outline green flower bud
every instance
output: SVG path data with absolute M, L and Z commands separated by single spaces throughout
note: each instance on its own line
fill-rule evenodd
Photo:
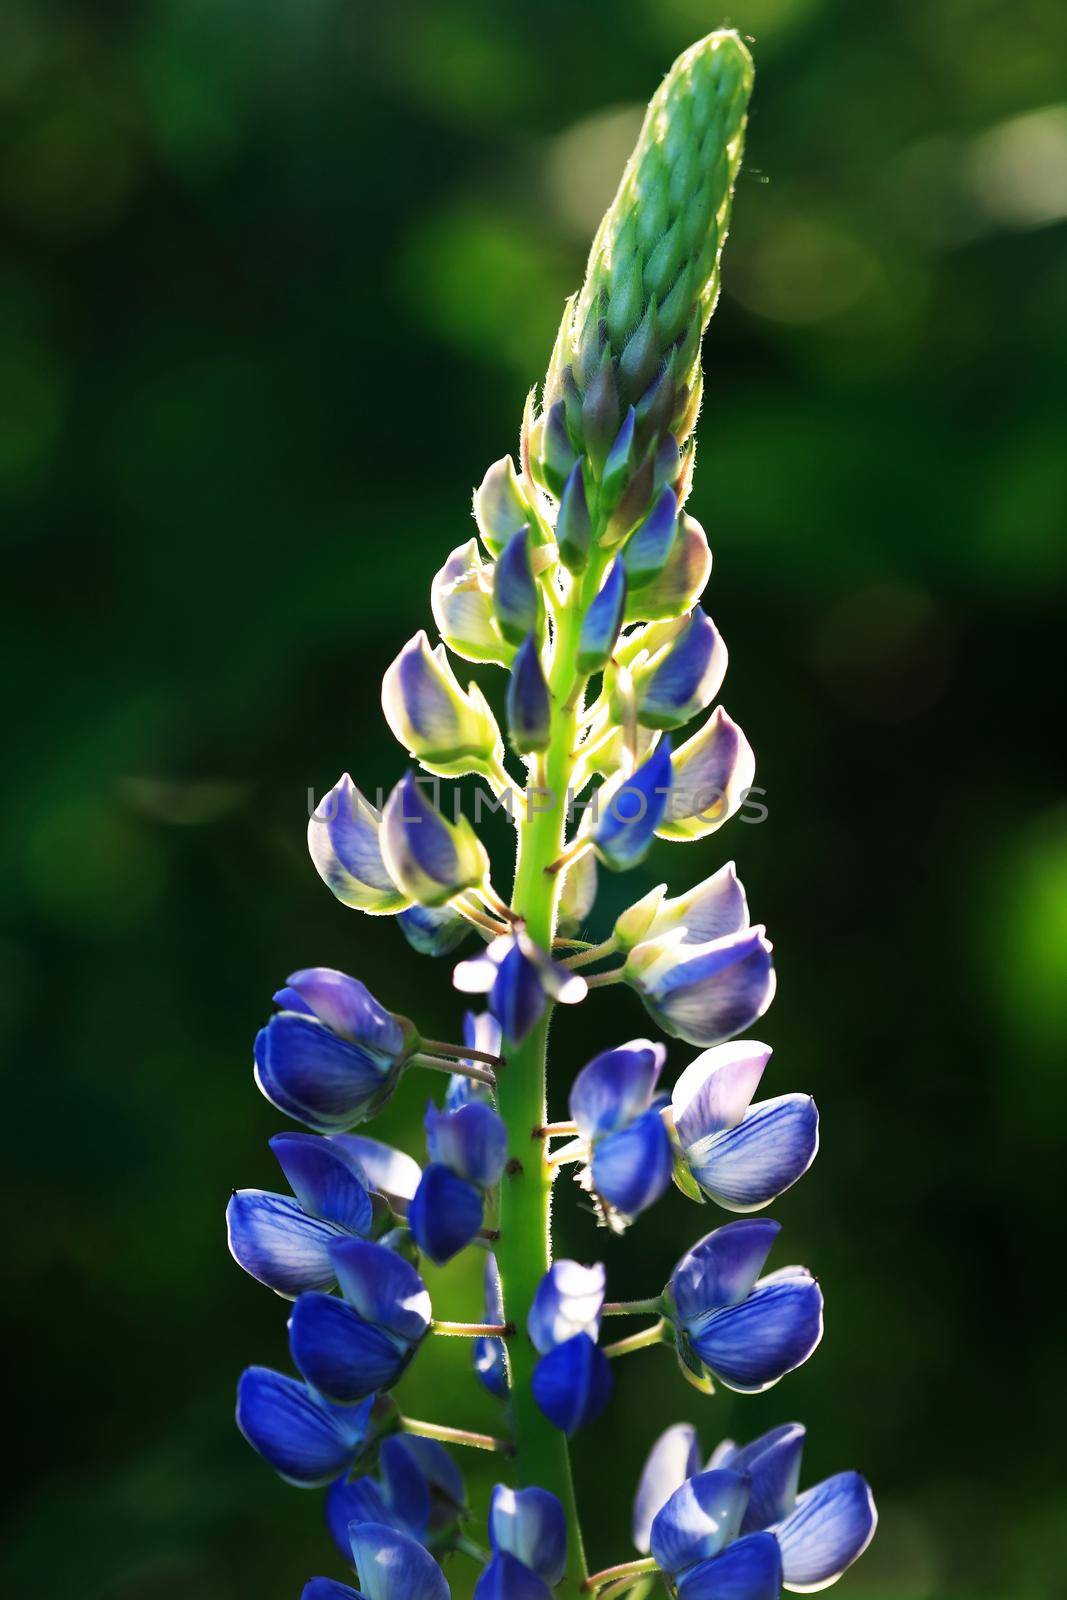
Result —
M 679 57 L 651 102 L 639 138 L 613 202 L 594 240 L 583 288 L 566 309 L 546 381 L 544 399 L 546 420 L 531 448 L 532 472 L 555 494 L 568 474 L 549 455 L 549 437 L 588 457 L 598 481 L 606 474 L 611 447 L 629 407 L 635 408 L 636 430 L 631 472 L 669 428 L 682 444 L 693 429 L 700 402 L 699 350 L 701 338 L 718 296 L 720 259 L 727 232 L 733 188 L 740 164 L 753 71 L 750 55 L 736 32 L 725 30 L 709 35 Z M 616 462 L 611 497 L 622 492 Z
M 491 465 L 473 496 L 474 515 L 483 543 L 491 555 L 499 556 L 512 536 L 524 526 L 535 520 L 517 475 L 512 457 L 508 455 Z
M 515 648 L 503 639 L 494 613 L 492 595 L 494 566 L 482 559 L 477 541 L 473 538 L 451 552 L 447 560 L 435 577 L 431 589 L 431 602 L 434 618 L 442 638 L 451 650 L 471 661 L 510 665 Z

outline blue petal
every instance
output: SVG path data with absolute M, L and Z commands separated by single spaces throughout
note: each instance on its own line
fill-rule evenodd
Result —
M 462 1029 L 463 1043 L 469 1048 L 496 1055 L 500 1053 L 501 1035 L 499 1024 L 488 1012 L 478 1013 L 469 1011 L 464 1014 Z
M 691 1062 L 678 1078 L 671 1096 L 673 1117 L 679 1140 L 684 1149 L 700 1139 L 734 1126 L 741 1121 L 759 1084 L 771 1055 L 771 1048 L 756 1041 L 736 1040 L 705 1051 Z
M 417 952 L 434 957 L 447 955 L 457 948 L 471 932 L 471 924 L 448 905 L 437 907 L 414 905 L 399 913 L 397 921 L 407 941 Z
M 742 1301 L 755 1283 L 780 1230 L 780 1225 L 769 1219 L 754 1219 L 724 1225 L 707 1235 L 691 1248 L 675 1267 L 669 1285 L 679 1319 L 686 1324 L 712 1310 Z
M 406 902 L 388 872 L 379 847 L 380 814 L 365 799 L 354 784 L 349 774 L 345 773 L 335 786 L 325 795 L 311 818 L 308 833 L 309 852 L 319 874 L 339 900 L 358 909 L 371 909 L 385 913 L 398 911 Z
M 323 1577 L 311 1578 L 301 1593 L 301 1600 L 363 1600 L 356 1591 L 348 1586 Z
M 775 977 L 770 947 L 762 925 L 702 946 L 681 945 L 670 968 L 658 976 L 653 990 L 638 985 L 647 1006 L 668 1032 L 700 1046 L 715 1045 L 744 1030 L 764 1014 L 775 994 Z
M 332 1033 L 324 1024 L 286 1011 L 275 1016 L 257 1038 L 257 1079 L 262 1092 L 280 1109 L 322 1132 L 340 1131 L 377 1110 L 396 1080 L 391 1064 Z
M 588 1140 L 619 1130 L 648 1108 L 666 1057 L 664 1046 L 640 1038 L 596 1056 L 583 1067 L 574 1080 L 569 1097 L 569 1109 L 581 1136 Z
M 425 1120 L 428 1153 L 432 1161 L 448 1167 L 459 1176 L 483 1190 L 491 1187 L 499 1181 L 507 1159 L 507 1130 L 500 1116 L 489 1105 L 474 1101 L 456 1110 L 441 1112 L 431 1106 Z
M 301 1295 L 295 1303 L 289 1326 L 290 1349 L 295 1364 L 308 1383 L 329 1399 L 340 1404 L 352 1404 L 393 1385 L 407 1366 L 411 1351 L 380 1328 L 369 1323 L 341 1299 L 331 1295 L 313 1292 Z
M 461 861 L 456 835 L 413 773 L 409 770 L 391 792 L 384 811 L 383 837 L 388 858 L 394 872 L 408 888 L 415 886 L 425 904 L 442 904 L 467 885 L 465 874 L 469 863 Z
M 491 1547 L 497 1553 L 509 1553 L 551 1585 L 558 1583 L 565 1574 L 567 1560 L 567 1531 L 565 1514 L 559 1498 L 538 1486 L 517 1490 L 498 1484 L 493 1491 L 490 1503 L 488 1527 Z
M 725 647 L 710 618 L 697 606 L 684 626 L 667 645 L 652 657 L 646 669 L 635 674 L 638 720 L 645 727 L 667 729 L 679 727 L 710 705 L 721 685 L 726 669 L 727 655 Z
M 614 1386 L 608 1358 L 586 1333 L 579 1333 L 553 1349 L 538 1362 L 534 1370 L 531 1386 L 534 1399 L 546 1417 L 559 1429 L 569 1435 L 596 1419 L 606 1406 Z
M 738 1540 L 717 1556 L 701 1563 L 682 1578 L 678 1586 L 679 1600 L 778 1600 L 782 1581 L 782 1559 L 775 1539 L 768 1533 L 757 1533 Z
M 626 572 L 622 560 L 616 559 L 609 570 L 603 584 L 583 616 L 579 641 L 577 662 L 578 672 L 587 675 L 602 669 L 607 663 L 615 646 L 621 628 L 627 590 Z
M 401 1437 L 395 1436 L 382 1441 L 379 1457 L 379 1470 L 385 1502 L 404 1530 L 422 1542 L 425 1538 L 429 1524 L 431 1501 L 430 1485 L 415 1454 L 406 1448 L 407 1441 Z
M 408 1212 L 407 1222 L 420 1250 L 437 1265 L 443 1265 L 475 1239 L 483 1226 L 484 1202 L 479 1190 L 445 1166 L 432 1162 L 425 1170 Z
M 812 1097 L 794 1093 L 752 1106 L 739 1125 L 685 1148 L 685 1159 L 699 1186 L 715 1201 L 732 1211 L 751 1211 L 769 1203 L 796 1182 L 810 1166 L 818 1149 L 819 1116 Z
M 502 1338 L 483 1336 L 473 1341 L 472 1361 L 476 1375 L 489 1392 L 500 1398 L 506 1397 L 508 1386 L 506 1348 Z M 504 1303 L 499 1268 L 495 1255 L 489 1254 L 486 1259 L 484 1274 L 484 1318 L 487 1323 L 501 1324 L 504 1320 Z
M 399 1435 L 389 1442 L 394 1453 L 402 1450 L 417 1467 L 430 1492 L 430 1518 L 429 1527 L 432 1532 L 453 1524 L 466 1507 L 467 1497 L 462 1473 L 446 1448 L 436 1441 L 413 1435 Z
M 530 535 L 529 528 L 525 526 L 512 535 L 493 568 L 493 608 L 503 636 L 511 644 L 520 645 L 537 625 L 540 608 L 539 590 L 532 571 L 529 551 Z
M 351 1548 L 348 1531 L 353 1522 L 371 1521 L 396 1527 L 398 1531 L 407 1532 L 400 1519 L 389 1507 L 378 1484 L 372 1477 L 362 1476 L 350 1482 L 340 1479 L 331 1484 L 326 1495 L 324 1511 L 328 1530 L 345 1561 L 351 1561 Z
M 599 857 L 613 870 L 626 870 L 638 863 L 647 852 L 667 807 L 672 779 L 670 738 L 663 737 L 646 761 L 624 783 L 611 791 L 610 796 L 600 808 L 593 836 Z
M 785 1588 L 802 1592 L 823 1587 L 834 1581 L 863 1551 L 871 1541 L 877 1524 L 877 1513 L 869 1486 L 857 1472 L 844 1472 L 828 1479 L 801 1494 L 795 1510 L 772 1529 L 781 1547 Z
M 729 862 L 684 895 L 664 901 L 658 911 L 655 927 L 667 920 L 685 924 L 687 944 L 703 944 L 747 928 L 750 921 L 745 891 L 737 877 L 734 863 Z M 676 800 L 672 789 L 672 812 Z
M 596 1142 L 590 1164 L 590 1175 L 594 1191 L 609 1206 L 625 1217 L 633 1218 L 654 1203 L 670 1185 L 672 1170 L 672 1152 L 670 1140 L 659 1109 L 651 1108 L 627 1127 Z
M 352 1239 L 333 1245 L 331 1252 L 342 1293 L 366 1321 L 378 1324 L 404 1342 L 414 1344 L 425 1334 L 432 1316 L 430 1298 L 423 1281 L 413 1266 L 384 1246 Z
M 647 517 L 628 539 L 623 556 L 629 585 L 632 590 L 638 590 L 651 582 L 663 569 L 670 555 L 678 533 L 678 501 L 673 489 L 665 485 L 654 503 Z
M 632 1533 L 633 1543 L 641 1554 L 647 1554 L 650 1548 L 650 1536 L 653 1519 L 671 1496 L 684 1482 L 698 1472 L 700 1465 L 700 1452 L 696 1429 L 689 1423 L 678 1423 L 666 1429 L 655 1442 L 642 1470 L 633 1506 Z
M 364 1235 L 369 1231 L 372 1221 L 372 1208 L 362 1171 L 339 1145 L 318 1136 L 298 1133 L 275 1135 L 268 1143 L 301 1206 L 309 1215 L 337 1225 L 348 1232 Z
M 226 1210 L 229 1251 L 248 1274 L 278 1293 L 291 1298 L 306 1290 L 329 1288 L 336 1280 L 329 1252 L 330 1243 L 345 1236 L 344 1230 L 306 1215 L 296 1200 L 264 1191 L 246 1190 L 234 1193 Z
M 761 1436 L 746 1446 L 732 1448 L 722 1464 L 750 1476 L 752 1491 L 741 1530 L 746 1533 L 762 1530 L 788 1514 L 795 1505 L 805 1434 L 804 1426 L 795 1423 L 782 1425 Z
M 823 1301 L 817 1281 L 798 1269 L 796 1277 L 779 1276 L 758 1285 L 744 1302 L 714 1313 L 698 1326 L 689 1328 L 692 1347 L 711 1372 L 729 1387 L 745 1392 L 759 1392 L 806 1361 L 821 1340 L 823 1329 Z
M 552 1600 L 552 1592 L 541 1577 L 508 1553 L 500 1553 L 493 1556 L 479 1578 L 474 1590 L 473 1600 Z
M 364 1522 L 353 1524 L 350 1530 L 351 1550 L 358 1571 L 361 1589 L 368 1600 L 451 1600 L 449 1587 L 437 1562 L 417 1543 L 385 1525 Z
M 410 1200 L 416 1191 L 421 1174 L 421 1168 L 413 1158 L 376 1139 L 364 1135 L 336 1134 L 330 1137 L 330 1142 L 340 1148 L 362 1171 L 370 1188 L 389 1198 Z
M 263 1367 L 250 1367 L 239 1379 L 236 1418 L 238 1427 L 253 1448 L 263 1455 L 281 1476 L 297 1486 L 310 1487 L 326 1484 L 351 1465 L 364 1441 L 370 1409 L 368 1404 L 344 1414 L 307 1388 L 303 1383 Z
M 737 1535 L 749 1496 L 749 1483 L 742 1475 L 728 1470 L 710 1470 L 693 1476 L 676 1489 L 651 1522 L 650 1551 L 661 1570 L 673 1575 L 715 1555 Z
M 507 718 L 510 743 L 518 754 L 527 754 L 547 749 L 551 730 L 551 698 L 542 665 L 536 636 L 532 631 L 519 647 L 510 675 L 507 694 Z
M 546 1000 L 539 972 L 516 943 L 500 962 L 489 995 L 490 1010 L 500 1026 L 503 1038 L 513 1044 L 520 1044 L 543 1014 Z
M 334 969 L 317 967 L 294 972 L 287 980 L 288 989 L 294 990 L 323 1024 L 351 1042 L 358 1043 L 386 1058 L 395 1056 L 403 1048 L 403 1031 L 395 1016 L 380 1004 L 362 982 Z
M 555 1261 L 541 1278 L 527 1317 L 527 1331 L 539 1354 L 545 1354 L 577 1333 L 586 1333 L 594 1343 L 598 1337 L 606 1284 L 605 1267 L 600 1263 L 587 1267 L 571 1260 L 561 1258 Z

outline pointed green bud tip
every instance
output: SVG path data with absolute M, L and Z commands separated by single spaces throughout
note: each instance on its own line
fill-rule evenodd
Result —
M 507 455 L 489 467 L 473 498 L 474 515 L 483 543 L 491 555 L 499 556 L 515 533 L 534 520 L 511 456 Z
M 635 460 L 671 429 L 681 445 L 693 428 L 700 401 L 699 344 L 718 295 L 720 258 L 727 232 L 733 188 L 740 165 L 753 72 L 750 54 L 736 31 L 722 29 L 697 42 L 676 61 L 650 103 L 636 147 L 592 246 L 584 287 L 565 312 L 545 387 L 545 411 L 531 456 L 533 473 L 556 495 L 567 475 L 549 455 L 549 437 L 588 457 L 601 484 L 610 478 L 613 493 L 621 492 L 619 463 L 612 448 L 632 406 L 635 414 Z

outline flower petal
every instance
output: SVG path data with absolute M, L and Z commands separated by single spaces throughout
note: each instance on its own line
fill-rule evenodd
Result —
M 431 1163 L 425 1170 L 408 1212 L 408 1224 L 420 1249 L 434 1264 L 443 1265 L 476 1238 L 482 1226 L 484 1205 L 480 1190 L 441 1163 Z
M 425 1120 L 427 1147 L 431 1160 L 449 1167 L 454 1173 L 483 1190 L 490 1188 L 499 1181 L 507 1159 L 507 1130 L 501 1118 L 491 1106 L 478 1101 L 473 1101 L 455 1110 L 441 1112 L 431 1105 Z
M 415 1344 L 426 1332 L 432 1316 L 430 1297 L 420 1276 L 412 1265 L 384 1246 L 352 1239 L 333 1246 L 331 1251 L 342 1294 L 366 1321 L 378 1324 L 403 1341 Z
M 680 1580 L 678 1588 L 679 1600 L 779 1600 L 782 1578 L 782 1560 L 775 1537 L 766 1533 L 757 1533 L 737 1540 L 719 1555 L 698 1565 Z
M 624 1045 L 598 1054 L 583 1067 L 574 1080 L 569 1097 L 569 1109 L 581 1136 L 588 1140 L 622 1128 L 648 1108 L 659 1076 L 666 1059 L 666 1047 L 645 1039 L 635 1039 Z
M 857 1472 L 844 1472 L 828 1479 L 801 1494 L 795 1510 L 772 1529 L 781 1547 L 785 1587 L 795 1592 L 811 1592 L 829 1586 L 866 1548 L 873 1537 L 877 1523 L 877 1512 L 868 1484 Z
M 673 779 L 671 799 L 665 819 L 657 831 L 661 838 L 677 841 L 701 839 L 715 831 L 737 811 L 752 785 L 755 774 L 755 758 L 750 744 L 740 727 L 719 706 L 702 728 L 675 751 L 672 759 Z
M 592 833 L 598 857 L 612 870 L 627 870 L 637 864 L 648 853 L 655 831 L 666 812 L 671 786 L 670 739 L 665 735 L 641 766 L 630 776 L 623 774 L 597 795 L 597 820 Z
M 390 1442 L 390 1448 L 395 1453 L 401 1451 L 413 1461 L 430 1491 L 430 1531 L 434 1532 L 454 1523 L 466 1508 L 467 1498 L 462 1473 L 447 1449 L 437 1441 L 414 1435 L 396 1435 Z M 383 1460 L 386 1451 L 383 1444 Z
M 699 1470 L 700 1454 L 696 1429 L 689 1423 L 678 1423 L 666 1429 L 655 1442 L 643 1467 L 634 1501 L 632 1525 L 632 1538 L 635 1546 L 642 1555 L 649 1553 L 651 1526 L 656 1515 L 675 1491 Z
M 256 1079 L 263 1094 L 280 1109 L 321 1132 L 341 1131 L 377 1111 L 396 1081 L 396 1067 L 365 1049 L 340 1038 L 321 1023 L 288 1011 L 274 1016 L 256 1039 Z
M 494 1555 L 480 1576 L 474 1590 L 474 1600 L 552 1600 L 552 1591 L 541 1577 L 510 1554 L 503 1552 Z
M 787 1515 L 795 1505 L 803 1449 L 806 1433 L 801 1423 L 780 1425 L 743 1447 L 730 1446 L 723 1463 L 732 1470 L 746 1473 L 751 1479 L 752 1491 L 741 1530 L 746 1533 L 762 1530 Z
M 360 1587 L 367 1600 L 450 1600 L 450 1588 L 437 1562 L 415 1541 L 382 1524 L 364 1522 L 352 1524 L 350 1532 L 352 1555 L 359 1574 Z
M 382 1441 L 379 1454 L 379 1470 L 384 1498 L 392 1514 L 392 1518 L 371 1520 L 399 1521 L 402 1529 L 423 1542 L 428 1529 L 431 1503 L 430 1487 L 416 1454 L 406 1449 L 407 1439 L 402 1436 L 393 1436 Z
M 365 1438 L 370 1409 L 369 1404 L 344 1413 L 310 1390 L 305 1384 L 267 1368 L 251 1367 L 242 1374 L 238 1386 L 236 1421 L 242 1434 L 285 1480 L 303 1488 L 327 1484 L 351 1465 Z
M 317 967 L 296 971 L 287 978 L 287 991 L 295 992 L 323 1024 L 341 1037 L 358 1044 L 387 1061 L 399 1054 L 404 1045 L 404 1032 L 396 1017 L 378 1002 L 362 982 L 336 969 Z
M 295 1199 L 258 1190 L 236 1191 L 228 1204 L 226 1214 L 229 1250 L 238 1264 L 255 1279 L 290 1299 L 306 1290 L 329 1288 L 335 1281 L 335 1273 L 328 1245 L 347 1235 L 337 1226 L 306 1215 Z
M 711 1372 L 729 1387 L 742 1392 L 758 1392 L 769 1387 L 807 1360 L 821 1340 L 823 1329 L 823 1302 L 818 1283 L 799 1268 L 796 1276 L 759 1283 L 745 1301 L 716 1312 L 689 1332 L 693 1348 Z
M 290 1349 L 294 1363 L 309 1384 L 337 1404 L 352 1404 L 395 1384 L 410 1360 L 411 1349 L 363 1318 L 344 1301 L 333 1295 L 312 1292 L 301 1295 L 295 1303 L 289 1326 Z
M 734 1126 L 742 1119 L 760 1082 L 772 1052 L 771 1048 L 756 1041 L 736 1040 L 705 1051 L 687 1066 L 677 1080 L 671 1098 L 673 1118 L 680 1143 L 685 1148 L 702 1138 Z
M 401 911 L 409 904 L 386 870 L 379 845 L 380 813 L 364 798 L 347 773 L 322 799 L 309 821 L 308 834 L 309 853 L 321 878 L 342 903 L 371 914 L 388 914 Z
M 471 924 L 448 905 L 436 907 L 413 905 L 399 914 L 397 922 L 408 943 L 419 953 L 435 957 L 447 955 L 457 948 L 471 933 Z
M 632 1219 L 659 1199 L 670 1184 L 673 1158 L 670 1138 L 659 1109 L 653 1106 L 627 1127 L 596 1141 L 589 1167 L 589 1179 L 595 1192 L 605 1204 L 623 1217 Z
M 730 862 L 680 897 L 663 900 L 657 908 L 653 921 L 643 937 L 651 939 L 676 927 L 685 927 L 685 944 L 704 944 L 748 928 L 750 918 L 745 892 L 736 875 L 734 864 Z
M 648 1010 L 666 1031 L 693 1044 L 708 1046 L 722 1042 L 754 1023 L 769 1007 L 776 988 L 770 945 L 762 925 L 702 945 L 675 943 L 660 953 L 657 942 L 637 946 L 626 962 L 626 977 L 640 993 Z M 647 952 L 658 952 L 651 972 L 642 968 Z
M 755 1210 L 769 1203 L 799 1179 L 810 1166 L 818 1150 L 819 1116 L 812 1097 L 793 1093 L 752 1106 L 738 1126 L 700 1140 L 685 1149 L 685 1159 L 700 1188 L 723 1207 L 739 1212 Z
M 606 1270 L 601 1262 L 588 1267 L 572 1260 L 559 1259 L 552 1264 L 539 1283 L 528 1315 L 527 1330 L 535 1348 L 543 1355 L 578 1333 L 585 1333 L 594 1344 L 599 1336 L 601 1313 L 606 1287 Z
M 365 1135 L 345 1134 L 330 1135 L 330 1143 L 340 1148 L 362 1171 L 370 1188 L 388 1198 L 410 1200 L 416 1191 L 421 1174 L 420 1166 L 412 1157 L 378 1140 Z
M 351 1481 L 340 1478 L 330 1485 L 326 1496 L 324 1510 L 327 1528 L 345 1561 L 351 1561 L 351 1548 L 348 1531 L 353 1522 L 372 1521 L 395 1527 L 399 1532 L 411 1532 L 403 1524 L 402 1520 L 387 1504 L 380 1485 L 371 1476 L 362 1476 Z
M 342 1146 L 317 1136 L 299 1133 L 285 1133 L 273 1137 L 268 1143 L 302 1208 L 311 1216 L 336 1225 L 349 1232 L 364 1235 L 369 1231 L 372 1220 L 372 1207 L 361 1167 L 356 1166 Z
M 659 1567 L 673 1576 L 716 1554 L 737 1535 L 748 1499 L 750 1485 L 742 1475 L 726 1470 L 714 1470 L 696 1474 L 675 1490 L 654 1517 L 650 1531 L 650 1550 Z
M 315 1577 L 308 1581 L 301 1593 L 301 1600 L 361 1600 L 360 1596 L 351 1587 L 323 1577 Z
M 727 1224 L 706 1235 L 683 1256 L 672 1273 L 669 1286 L 680 1322 L 687 1324 L 713 1310 L 740 1302 L 751 1290 L 780 1230 L 780 1225 L 769 1219 L 754 1219 Z
M 566 1518 L 559 1498 L 538 1486 L 517 1490 L 498 1484 L 492 1492 L 488 1522 L 490 1543 L 494 1553 L 509 1553 L 551 1585 L 558 1583 L 565 1574 L 567 1558 L 567 1535 Z
M 557 1427 L 569 1435 L 597 1418 L 605 1406 L 614 1387 L 608 1358 L 586 1333 L 582 1332 L 558 1345 L 540 1360 L 534 1370 L 531 1386 L 534 1399 L 546 1417 Z

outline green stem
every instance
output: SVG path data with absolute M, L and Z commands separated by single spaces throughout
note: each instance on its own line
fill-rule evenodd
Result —
M 662 1318 L 648 1328 L 604 1347 L 604 1354 L 610 1358 L 616 1358 L 663 1342 L 666 1326 Z
M 460 1445 L 497 1454 L 513 1454 L 513 1446 L 508 1441 L 472 1431 L 405 1417 L 399 1423 L 399 1432 L 435 1440 L 442 1443 Z
M 545 1141 L 532 1135 L 546 1123 L 546 1056 L 550 1008 L 518 1048 L 508 1052 L 508 1068 L 498 1082 L 498 1109 L 508 1128 L 509 1148 L 521 1167 L 506 1174 L 501 1183 L 501 1239 L 497 1251 L 507 1315 L 519 1331 L 509 1346 L 511 1420 L 520 1484 L 544 1487 L 561 1499 L 568 1521 L 568 1569 L 557 1596 L 575 1600 L 586 1571 L 566 1438 L 542 1415 L 533 1398 L 531 1383 L 538 1356 L 524 1330 L 536 1288 L 552 1259 L 550 1229 L 552 1178 Z M 543 795 L 520 819 L 518 856 L 511 910 L 524 920 L 528 934 L 544 951 L 552 950 L 561 877 L 548 871 L 564 847 L 567 803 L 582 683 L 575 662 L 582 615 L 600 583 L 604 558 L 592 562 L 582 583 L 575 582 L 558 612 L 549 685 L 552 697 L 552 735 L 542 763 Z
M 656 1562 L 651 1556 L 619 1564 L 590 1576 L 583 1585 L 585 1592 L 599 1589 L 608 1584 L 614 1584 L 621 1580 L 637 1579 L 647 1574 L 654 1574 L 659 1570 Z
M 620 1302 L 606 1302 L 602 1308 L 602 1316 L 651 1314 L 657 1314 L 662 1310 L 663 1295 L 658 1295 L 644 1299 Z

